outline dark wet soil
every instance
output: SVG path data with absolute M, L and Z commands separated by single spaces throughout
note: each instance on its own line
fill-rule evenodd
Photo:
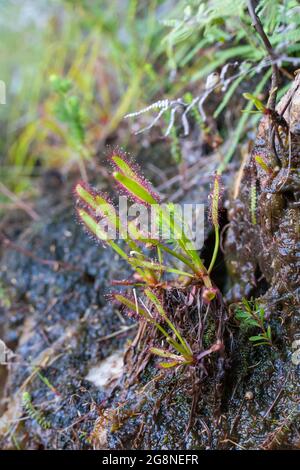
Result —
M 4 410 L 0 426 L 2 445 L 9 447 L 17 445 L 27 448 L 80 448 L 85 446 L 82 436 L 90 432 L 97 415 L 97 408 L 105 398 L 105 394 L 85 379 L 90 368 L 115 351 L 122 350 L 131 330 L 125 331 L 129 321 L 120 317 L 114 306 L 106 301 L 104 294 L 109 292 L 112 278 L 125 278 L 128 274 L 124 266 L 110 252 L 88 240 L 74 219 L 73 208 L 70 203 L 62 206 L 47 207 L 48 215 L 29 227 L 22 235 L 15 238 L 16 247 L 26 247 L 26 254 L 16 251 L 14 246 L 3 247 L 1 267 L 2 304 L 1 313 L 1 337 L 9 348 L 15 352 L 14 364 L 9 366 L 9 374 L 2 401 Z M 50 423 L 50 430 L 43 430 L 35 420 L 19 421 L 23 414 L 21 399 L 23 390 L 29 391 L 34 405 Z M 117 336 L 107 340 L 106 336 L 117 332 Z M 46 385 L 41 377 L 50 381 Z M 35 253 L 32 259 L 27 252 Z M 54 263 L 48 265 L 49 259 Z

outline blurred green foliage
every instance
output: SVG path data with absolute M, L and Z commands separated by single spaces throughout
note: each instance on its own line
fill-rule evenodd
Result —
M 215 71 L 220 71 L 230 62 L 238 61 L 239 66 L 234 78 L 224 92 L 223 98 L 214 112 L 214 118 L 223 117 L 230 106 L 232 98 L 235 98 L 237 91 L 249 91 L 256 96 L 263 92 L 270 77 L 270 64 L 264 47 L 260 38 L 252 25 L 245 0 L 191 0 L 177 3 L 174 9 L 163 23 L 167 27 L 167 32 L 163 42 L 168 58 L 168 66 L 179 83 L 183 86 L 195 87 L 194 83 L 199 84 Z M 298 0 L 258 0 L 256 10 L 273 47 L 283 77 L 288 76 L 287 70 L 294 70 L 298 68 L 300 63 L 300 6 Z M 246 129 L 254 128 L 260 116 L 249 117 L 249 112 L 252 108 L 253 104 L 248 103 L 246 108 L 248 115 L 239 115 L 238 119 L 231 120 L 233 125 L 231 129 L 222 129 L 223 136 L 230 141 L 219 169 L 221 172 L 233 155 Z M 239 96 L 239 106 L 241 111 L 245 103 L 241 92 Z M 288 85 L 280 90 L 278 95 L 279 99 L 287 89 Z
M 72 88 L 72 83 L 70 80 L 61 78 L 56 75 L 51 75 L 50 80 L 54 90 L 57 92 L 60 98 L 57 103 L 54 112 L 55 116 L 57 120 L 68 125 L 68 128 L 73 139 L 78 146 L 84 144 L 85 137 L 84 118 L 81 108 L 79 98 L 74 95 L 69 96 L 68 93 Z
M 185 68 L 185 76 L 188 77 L 187 68 L 192 68 L 188 78 L 193 82 L 205 77 L 210 73 L 230 60 L 249 61 L 256 65 L 266 56 L 266 52 L 255 30 L 251 25 L 251 20 L 246 7 L 248 3 L 244 0 L 193 0 L 188 2 L 178 2 L 172 18 L 163 22 L 169 30 L 164 40 L 168 54 L 170 66 L 176 69 Z M 298 0 L 258 0 L 257 12 L 261 19 L 265 31 L 269 37 L 278 58 L 282 58 L 282 62 L 289 61 L 292 57 L 299 58 L 300 46 L 300 9 Z
M 258 117 L 239 113 L 246 105 L 241 93 L 248 92 L 263 99 L 270 75 L 269 66 L 265 64 L 266 52 L 251 23 L 244 0 L 117 0 L 113 2 L 106 0 L 25 0 L 21 3 L 15 0 L 0 0 L 0 41 L 3 46 L 0 57 L 0 79 L 5 81 L 7 88 L 7 104 L 0 106 L 1 139 L 0 148 L 3 182 L 17 193 L 32 187 L 32 177 L 40 168 L 59 167 L 64 173 L 77 164 L 82 169 L 83 160 L 92 162 L 100 147 L 118 130 L 122 145 L 126 146 L 131 138 L 132 121 L 122 121 L 126 113 L 141 109 L 158 99 L 183 97 L 187 91 L 194 95 L 202 89 L 207 76 L 232 61 L 238 61 L 242 68 L 223 94 L 214 112 L 214 118 L 223 122 L 234 99 L 236 111 L 230 122 L 230 129 L 221 129 L 222 137 L 229 140 L 222 166 L 229 161 L 246 131 L 257 122 Z M 300 8 L 297 0 L 259 0 L 258 11 L 279 60 L 280 67 L 289 73 L 298 67 L 300 48 Z M 173 131 L 173 152 L 179 162 L 178 132 Z M 248 102 L 246 110 L 251 110 L 253 103 Z
M 13 1 L 0 3 L 0 10 L 3 26 L 0 33 L 0 39 L 5 48 L 0 58 L 0 78 L 7 83 L 7 106 L 0 106 L 0 119 L 2 132 L 0 148 L 5 182 L 18 192 L 31 186 L 30 176 L 40 167 L 69 167 L 81 157 L 74 150 L 74 137 L 84 142 L 85 155 L 94 155 L 99 145 L 116 130 L 128 110 L 143 105 L 156 94 L 163 83 L 154 70 L 154 64 L 159 62 L 159 45 L 164 33 L 164 26 L 158 21 L 160 1 L 154 0 L 139 2 L 134 0 L 110 2 L 106 0 L 92 1 L 73 1 L 53 0 L 49 2 L 34 2 L 26 0 L 22 7 Z M 53 80 L 55 76 L 61 78 L 65 86 L 65 98 Z M 73 88 L 70 96 L 69 84 Z M 52 85 L 49 79 L 52 75 Z

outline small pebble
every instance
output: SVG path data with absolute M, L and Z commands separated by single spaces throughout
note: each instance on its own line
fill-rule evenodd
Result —
M 245 399 L 247 400 L 251 400 L 255 397 L 254 396 L 253 392 L 249 391 L 248 390 L 245 394 Z

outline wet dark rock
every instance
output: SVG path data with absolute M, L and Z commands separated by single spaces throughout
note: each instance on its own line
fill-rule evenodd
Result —
M 268 116 L 262 117 L 252 152 L 248 157 L 242 170 L 242 177 L 237 187 L 228 212 L 230 222 L 226 244 L 228 264 L 232 280 L 236 280 L 228 297 L 232 300 L 239 300 L 244 296 L 260 297 L 260 284 L 264 282 L 265 290 L 263 298 L 270 307 L 270 311 L 293 311 L 295 315 L 299 313 L 299 296 L 298 292 L 300 277 L 300 241 L 299 234 L 300 206 L 300 140 L 298 134 L 292 133 L 296 121 L 300 119 L 300 108 L 295 105 L 300 100 L 299 74 L 291 89 L 278 105 L 278 112 L 284 111 L 285 120 L 290 126 L 291 133 L 281 130 L 282 145 L 276 140 L 276 150 L 280 165 L 274 165 L 274 153 L 270 143 L 270 137 L 272 130 L 272 122 Z M 254 159 L 259 155 L 269 168 L 269 173 Z
M 225 249 L 225 257 L 229 273 L 227 298 L 230 302 L 252 297 L 258 298 L 269 315 L 274 343 L 272 347 L 260 346 L 255 348 L 249 341 L 249 336 L 232 321 L 230 347 L 230 367 L 225 373 L 225 382 L 222 390 L 221 407 L 216 414 L 214 379 L 208 380 L 203 387 L 192 427 L 188 429 L 191 401 L 188 372 L 180 370 L 159 377 L 159 373 L 154 364 L 149 363 L 139 378 L 147 384 L 136 384 L 115 393 L 107 409 L 108 417 L 105 424 L 107 431 L 106 446 L 110 448 L 222 449 L 299 448 L 299 434 L 300 409 L 298 397 L 300 365 L 292 361 L 292 343 L 299 333 L 299 251 L 299 148 L 298 133 L 291 135 L 291 156 L 287 155 L 287 146 L 283 150 L 277 142 L 276 150 L 282 163 L 282 169 L 275 169 L 272 179 L 268 179 L 262 169 L 253 163 L 254 156 L 258 154 L 267 159 L 272 150 L 269 145 L 270 121 L 265 116 L 260 124 L 252 153 L 245 163 L 239 184 L 228 210 L 229 227 Z M 294 85 L 278 107 L 279 113 L 291 96 L 292 102 L 285 114 L 286 121 L 294 128 L 291 119 L 300 121 L 300 113 L 296 114 L 294 103 L 300 93 L 298 76 Z M 119 421 L 115 427 L 115 409 L 117 402 Z M 251 186 L 256 188 L 251 195 Z M 249 392 L 253 398 L 247 399 Z

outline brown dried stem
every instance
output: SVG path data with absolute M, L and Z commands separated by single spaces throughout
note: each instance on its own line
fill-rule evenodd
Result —
M 267 105 L 269 109 L 275 110 L 278 86 L 279 82 L 279 73 L 278 66 L 276 62 L 276 55 L 270 42 L 264 30 L 261 22 L 258 16 L 255 11 L 255 6 L 253 0 L 247 0 L 247 5 L 250 17 L 251 17 L 253 25 L 263 42 L 265 48 L 269 56 L 270 60 L 272 64 L 272 77 L 271 88 Z

